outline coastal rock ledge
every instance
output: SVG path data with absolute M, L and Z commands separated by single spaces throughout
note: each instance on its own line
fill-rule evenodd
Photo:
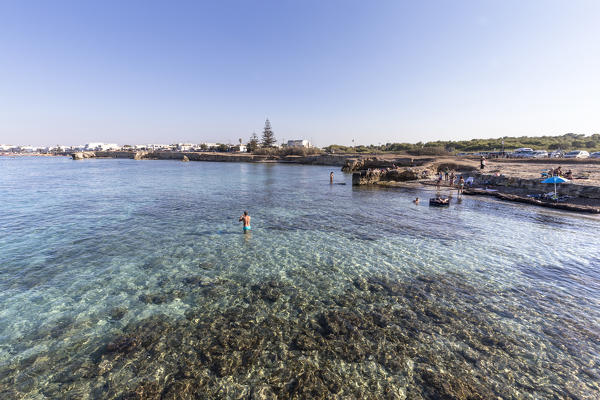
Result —
M 72 159 L 75 160 L 79 160 L 96 157 L 96 154 L 93 152 L 75 152 L 77 153 L 72 153 Z

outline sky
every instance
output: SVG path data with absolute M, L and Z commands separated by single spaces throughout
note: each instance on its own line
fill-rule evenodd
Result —
M 22 1 L 0 0 L 0 143 L 29 145 L 80 144 L 97 141 L 124 144 L 198 142 L 237 143 L 239 137 L 246 142 L 254 131 L 260 136 L 266 118 L 270 118 L 277 140 L 308 139 L 320 147 L 332 144 L 370 144 L 516 136 L 556 135 L 571 132 L 587 134 L 600 133 L 600 0 L 497 0 L 461 1 L 439 0 L 409 1 L 320 0 L 112 1 Z

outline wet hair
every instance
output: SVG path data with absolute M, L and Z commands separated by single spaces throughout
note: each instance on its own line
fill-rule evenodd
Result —
M 244 215 L 248 215 L 248 212 L 246 211 L 244 211 Z

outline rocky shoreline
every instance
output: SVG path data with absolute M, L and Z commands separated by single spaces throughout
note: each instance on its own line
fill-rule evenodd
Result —
M 495 191 L 489 191 L 489 190 L 473 188 L 474 189 L 468 189 L 463 192 L 466 195 L 477 195 L 492 196 L 502 200 L 530 204 L 550 208 L 579 212 L 596 214 L 600 214 L 600 207 L 596 207 L 585 205 L 558 202 L 544 201 L 529 197 Z
M 472 177 L 472 182 L 463 194 L 493 196 L 501 200 L 517 202 L 557 209 L 578 212 L 600 214 L 600 186 L 591 184 L 586 185 L 573 182 L 560 185 L 560 194 L 567 197 L 565 201 L 557 202 L 534 198 L 532 195 L 541 195 L 552 190 L 551 185 L 541 183 L 541 178 L 527 178 L 516 176 L 507 176 L 492 167 L 485 174 L 478 168 L 477 161 L 467 161 L 463 159 L 450 160 L 435 158 L 421 158 L 408 161 L 400 159 L 384 162 L 377 160 L 348 161 L 344 169 L 348 171 L 353 171 L 352 185 L 373 185 L 393 187 L 400 187 L 410 183 L 415 183 L 437 186 L 436 175 L 445 170 L 454 170 L 457 176 Z M 451 188 L 446 181 L 442 181 L 440 187 Z
M 549 185 L 540 183 L 540 179 L 515 176 L 506 176 L 499 173 L 482 173 L 478 167 L 478 160 L 448 157 L 414 157 L 398 155 L 379 156 L 348 154 L 323 154 L 307 156 L 286 156 L 258 155 L 243 153 L 185 152 L 111 151 L 99 152 L 81 152 L 70 154 L 75 161 L 91 158 L 113 158 L 143 160 L 168 160 L 224 162 L 282 163 L 313 165 L 324 165 L 341 167 L 342 171 L 352 173 L 352 185 L 373 185 L 397 187 L 407 183 L 435 184 L 434 178 L 440 171 L 453 170 L 458 175 L 473 177 L 473 183 L 465 194 L 476 195 L 491 195 L 499 199 L 571 211 L 589 213 L 600 213 L 600 185 L 564 184 L 560 186 L 560 193 L 571 198 L 565 202 L 556 203 L 534 199 L 527 195 L 544 193 L 550 190 Z M 499 165 L 510 165 L 512 160 L 491 160 Z M 488 171 L 494 171 L 495 165 L 490 165 Z M 516 161 L 512 164 L 521 164 L 522 160 Z M 481 190 L 492 187 L 494 191 Z M 580 161 L 580 165 L 587 165 Z

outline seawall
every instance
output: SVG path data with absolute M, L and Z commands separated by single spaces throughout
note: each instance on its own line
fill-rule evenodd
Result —
M 94 152 L 81 152 L 72 154 L 73 159 L 96 158 L 112 158 L 129 159 L 178 160 L 183 160 L 185 156 L 190 161 L 231 162 L 273 162 L 315 165 L 344 166 L 349 158 L 356 158 L 356 155 L 342 155 L 328 154 L 304 156 L 297 156 L 291 155 L 287 156 L 259 155 L 244 153 L 225 153 L 203 152 L 157 152 L 139 151 L 135 152 L 121 151 L 98 151 Z

